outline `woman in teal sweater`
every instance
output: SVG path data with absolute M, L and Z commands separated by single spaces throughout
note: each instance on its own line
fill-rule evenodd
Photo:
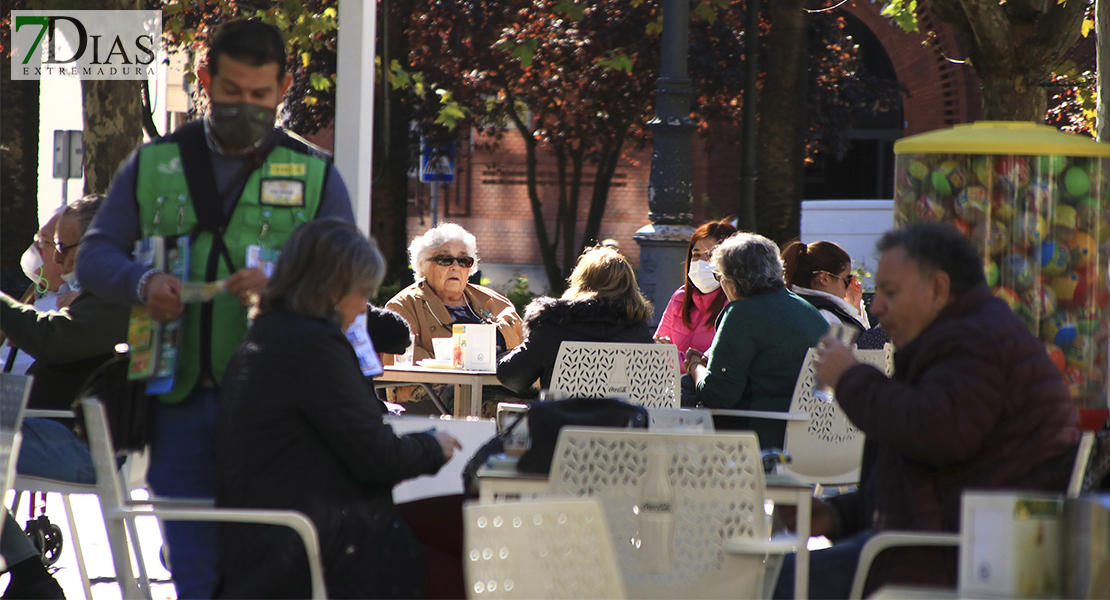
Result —
M 728 302 L 719 318 L 714 339 L 706 355 L 690 348 L 686 356 L 686 370 L 694 377 L 699 402 L 706 407 L 784 412 L 788 410 L 797 378 L 808 349 L 815 346 L 828 329 L 828 323 L 814 307 L 785 288 L 779 248 L 770 240 L 757 234 L 737 233 L 720 244 L 713 253 L 713 262 Z M 756 432 L 763 448 L 783 447 L 785 421 L 753 419 L 717 419 L 718 428 L 750 429 Z

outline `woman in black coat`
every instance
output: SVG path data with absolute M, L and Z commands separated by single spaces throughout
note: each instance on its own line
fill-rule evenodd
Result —
M 560 299 L 545 297 L 535 299 L 525 310 L 524 340 L 521 345 L 500 359 L 497 371 L 498 378 L 504 386 L 520 394 L 525 393 L 538 379 L 542 389 L 548 389 L 561 343 L 567 341 L 653 343 L 653 336 L 648 324 L 652 315 L 652 306 L 639 291 L 633 269 L 622 254 L 609 247 L 594 247 L 581 254 L 569 281 L 570 286 Z
M 334 598 L 423 597 L 426 582 L 421 547 L 397 512 L 392 500 L 392 487 L 404 479 L 437 472 L 459 446 L 447 433 L 424 432 L 397 437 L 382 418 L 386 411 L 360 369 L 358 358 L 344 333 L 377 290 L 386 267 L 375 243 L 365 238 L 352 224 L 327 218 L 300 226 L 290 237 L 282 251 L 275 274 L 262 293 L 254 322 L 225 374 L 217 439 L 217 507 L 291 509 L 305 513 L 318 529 L 327 595 Z M 220 580 L 216 597 L 309 597 L 311 584 L 301 538 L 286 527 L 226 523 L 221 530 Z

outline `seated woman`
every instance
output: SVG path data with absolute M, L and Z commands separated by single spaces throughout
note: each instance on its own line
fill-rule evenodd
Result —
M 506 387 L 518 393 L 525 393 L 538 379 L 542 390 L 549 386 L 559 349 L 563 341 L 652 343 L 652 335 L 648 324 L 653 313 L 652 307 L 639 290 L 633 269 L 623 255 L 608 247 L 594 247 L 581 254 L 569 279 L 570 286 L 560 299 L 545 297 L 535 299 L 525 310 L 525 340 L 520 346 L 499 361 L 497 377 Z
M 782 251 L 785 279 L 794 293 L 806 300 L 821 312 L 829 323 L 841 323 L 861 332 L 871 328 L 866 314 L 862 309 L 862 284 L 851 271 L 851 258 L 843 248 L 833 242 L 821 241 L 806 244 L 795 240 Z
M 475 237 L 456 223 L 443 223 L 412 240 L 409 249 L 409 256 L 416 282 L 402 290 L 386 304 L 386 308 L 400 314 L 408 323 L 414 337 L 413 361 L 434 357 L 433 338 L 451 337 L 453 324 L 489 323 L 497 325 L 497 344 L 498 354 L 514 348 L 521 343 L 523 323 L 514 306 L 506 297 L 489 288 L 468 282 L 468 277 L 478 271 L 478 256 Z
M 287 240 L 275 269 L 254 310 L 254 322 L 229 365 L 223 381 L 217 436 L 217 507 L 295 509 L 308 515 L 318 530 L 328 596 L 338 598 L 423 598 L 426 582 L 421 548 L 392 503 L 392 487 L 402 480 L 436 472 L 460 446 L 448 433 L 428 432 L 397 436 L 383 420 L 384 408 L 360 370 L 358 358 L 343 332 L 367 307 L 367 298 L 375 294 L 386 270 L 379 248 L 353 225 L 337 219 L 324 219 L 301 225 Z M 309 597 L 310 581 L 301 539 L 288 528 L 249 524 L 221 525 L 221 582 L 216 597 Z
M 719 243 L 736 233 L 737 229 L 726 220 L 703 223 L 694 231 L 689 244 L 685 266 L 687 274 L 684 285 L 674 292 L 662 316 L 654 337 L 657 342 L 674 344 L 682 356 L 690 346 L 703 353 L 707 351 L 714 337 L 716 320 L 727 301 L 719 283 L 714 276 L 714 268 L 710 261 L 712 253 Z
M 765 237 L 748 233 L 738 233 L 719 244 L 712 257 L 723 289 L 729 301 L 722 312 L 713 343 L 705 355 L 691 347 L 686 353 L 686 368 L 696 384 L 698 401 L 706 407 L 784 412 L 788 410 L 797 378 L 809 348 L 815 346 L 828 329 L 828 323 L 814 307 L 785 288 L 782 264 L 777 246 Z M 721 418 L 714 420 L 721 429 L 752 429 L 758 434 L 762 448 L 782 447 L 785 429 L 784 421 Z

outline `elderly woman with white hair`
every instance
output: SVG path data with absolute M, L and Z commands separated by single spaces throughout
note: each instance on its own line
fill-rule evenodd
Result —
M 444 223 L 413 239 L 409 247 L 409 257 L 417 282 L 402 290 L 387 303 L 386 308 L 399 314 L 406 320 L 414 335 L 415 345 L 413 352 L 413 361 L 435 356 L 432 339 L 451 337 L 453 324 L 489 323 L 497 325 L 498 354 L 516 347 L 521 343 L 523 322 L 511 301 L 494 290 L 468 282 L 469 276 L 478 271 L 478 256 L 475 236 L 455 223 Z
M 705 407 L 786 412 L 788 408 L 797 378 L 809 347 L 815 346 L 828 329 L 828 323 L 818 310 L 785 287 L 779 249 L 771 240 L 759 235 L 744 232 L 732 235 L 717 246 L 712 255 L 712 262 L 728 302 L 719 318 L 714 339 L 706 355 L 692 348 L 686 352 L 686 369 L 696 384 L 698 401 Z M 755 430 L 763 448 L 782 447 L 785 428 L 784 421 L 733 419 L 718 419 L 718 428 Z

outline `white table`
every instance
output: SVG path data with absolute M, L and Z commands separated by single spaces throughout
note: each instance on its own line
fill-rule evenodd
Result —
M 809 552 L 807 544 L 811 531 L 811 518 L 813 486 L 799 481 L 791 475 L 769 474 L 765 477 L 766 497 L 776 504 L 792 505 L 797 507 L 796 534 L 800 541 L 799 546 L 796 550 L 795 575 L 795 598 L 801 599 L 808 598 Z
M 382 385 L 427 384 L 455 384 L 454 416 L 481 416 L 482 385 L 499 385 L 495 371 L 472 371 L 457 369 L 443 369 L 408 366 L 401 367 L 395 365 L 384 367 L 384 373 L 373 380 L 376 386 Z M 469 403 L 462 400 L 469 397 Z M 462 408 L 468 404 L 467 409 Z

